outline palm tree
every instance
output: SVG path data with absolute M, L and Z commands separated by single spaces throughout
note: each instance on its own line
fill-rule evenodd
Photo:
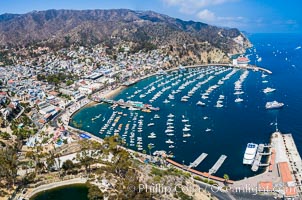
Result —
M 224 174 L 223 177 L 225 181 L 224 181 L 227 186 L 229 179 L 229 175 L 228 174 Z

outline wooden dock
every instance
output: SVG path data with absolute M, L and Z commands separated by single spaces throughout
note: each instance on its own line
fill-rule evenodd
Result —
M 213 174 L 216 173 L 223 163 L 227 157 L 226 155 L 221 155 L 219 159 L 217 161 L 209 171 L 209 174 Z
M 191 164 L 187 167 L 190 168 L 194 167 L 194 168 L 198 166 L 207 156 L 209 154 L 205 153 L 202 153 L 193 163 L 189 163 Z

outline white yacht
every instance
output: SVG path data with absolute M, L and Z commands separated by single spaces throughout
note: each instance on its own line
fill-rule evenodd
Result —
M 182 122 L 188 122 L 190 120 L 186 119 L 182 119 Z
M 237 91 L 233 93 L 235 94 L 233 95 L 239 95 L 245 93 L 242 91 Z
M 182 103 L 183 102 L 187 102 L 189 100 L 185 98 L 181 98 Z
M 156 135 L 153 131 L 152 134 L 151 132 L 149 136 L 148 134 L 148 138 L 154 139 L 155 137 L 156 139 Z
M 261 74 L 263 75 L 260 77 L 264 78 L 268 75 L 264 74 Z
M 155 114 L 154 117 L 155 119 L 159 119 L 161 117 L 157 114 Z
M 183 133 L 183 137 L 190 137 L 192 135 L 188 133 Z
M 221 103 L 217 102 L 215 106 L 215 107 L 220 108 L 224 106 L 221 104 Z
M 204 102 L 198 101 L 196 104 L 196 105 L 205 106 L 206 104 Z
M 242 99 L 238 97 L 238 98 L 235 99 L 235 102 L 238 103 L 243 102 L 243 99 Z
M 254 161 L 254 159 L 256 155 L 258 147 L 258 144 L 252 143 L 248 143 L 246 148 L 243 160 L 243 164 L 248 165 L 252 165 Z
M 154 126 L 155 124 L 154 123 L 150 123 L 146 126 Z
M 165 133 L 170 133 L 175 131 L 172 129 L 167 129 L 166 128 Z
M 168 144 L 173 144 L 174 142 L 170 139 L 169 139 L 164 142 Z
M 265 94 L 268 93 L 274 92 L 276 89 L 268 87 L 263 90 L 263 91 Z
M 191 129 L 187 127 L 184 127 L 182 130 L 185 132 L 192 130 Z
M 173 118 L 175 116 L 171 113 L 166 117 Z
M 166 104 L 171 102 L 170 101 L 166 99 L 162 102 L 164 103 Z
M 170 100 L 174 100 L 175 99 L 174 95 L 170 94 L 169 93 L 168 97 Z
M 276 101 L 271 101 L 273 102 L 267 102 L 265 106 L 267 110 L 268 109 L 273 109 L 282 108 L 284 105 L 284 103 L 280 103 Z

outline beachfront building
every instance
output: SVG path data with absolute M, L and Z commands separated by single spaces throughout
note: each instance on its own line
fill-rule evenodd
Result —
M 237 65 L 240 66 L 247 66 L 250 61 L 247 57 L 239 57 L 235 60 L 237 60 Z

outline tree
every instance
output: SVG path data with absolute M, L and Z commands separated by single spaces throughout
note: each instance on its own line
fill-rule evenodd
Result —
M 229 179 L 229 175 L 228 174 L 224 174 L 223 177 L 225 181 L 225 184 L 227 184 Z
M 0 178 L 1 180 L 5 180 L 7 183 L 7 187 L 8 187 L 15 184 L 16 179 L 17 175 L 18 164 L 19 164 L 17 156 L 17 149 L 10 146 L 8 146 L 8 147 L 4 149 L 0 149 Z
M 86 183 L 88 187 L 88 194 L 87 196 L 89 200 L 102 200 L 104 196 L 103 192 L 100 190 L 98 186 L 90 184 L 89 182 Z
M 70 160 L 66 160 L 62 165 L 62 169 L 67 172 L 68 171 L 74 168 L 74 163 Z
M 55 158 L 53 153 L 52 153 L 48 154 L 48 155 L 46 159 L 46 163 L 48 171 L 51 171 L 51 168 L 54 167 L 56 162 L 55 163 Z
M 78 160 L 82 166 L 83 165 L 85 167 L 86 173 L 90 172 L 90 167 L 93 162 L 94 159 L 91 157 L 90 150 L 91 146 L 91 142 L 87 140 L 81 140 L 79 143 L 81 147 L 81 152 L 80 152 L 76 154 L 76 160 Z
M 0 129 L 4 123 L 4 120 L 2 116 L 0 116 Z

